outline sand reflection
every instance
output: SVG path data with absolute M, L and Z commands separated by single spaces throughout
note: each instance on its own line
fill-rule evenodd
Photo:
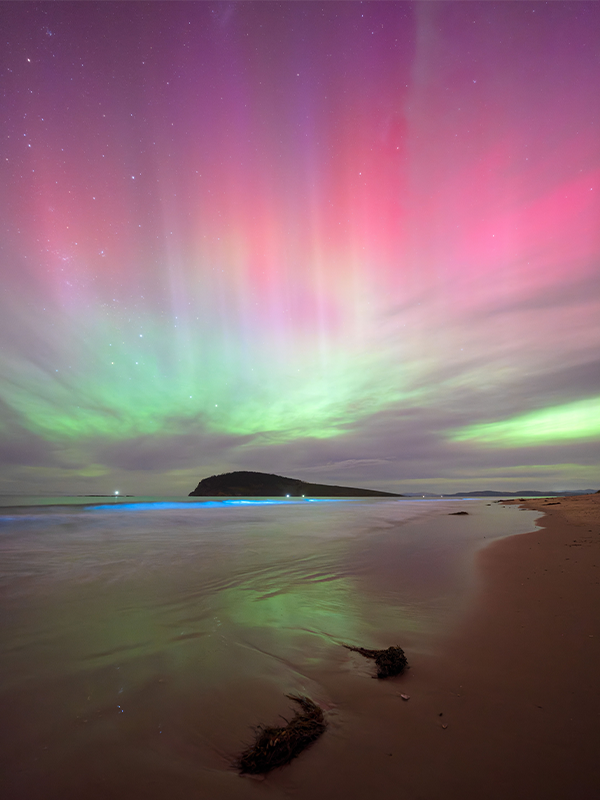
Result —
M 371 665 L 340 647 L 343 642 L 379 647 L 394 644 L 423 648 L 464 590 L 465 555 L 475 535 L 440 506 L 418 513 L 408 507 L 372 503 L 338 506 L 315 516 L 312 511 L 267 509 L 256 515 L 236 509 L 217 519 L 173 509 L 169 516 L 73 513 L 13 521 L 4 525 L 2 670 L 3 744 L 7 798 L 134 797 L 251 797 L 258 787 L 241 780 L 230 767 L 233 756 L 252 738 L 251 725 L 290 714 L 286 693 L 308 694 L 328 711 L 330 724 L 324 748 L 340 746 L 353 723 L 343 694 L 370 683 Z M 453 526 L 457 532 L 450 550 L 434 543 L 441 527 Z M 432 560 L 431 549 L 439 548 L 443 557 Z

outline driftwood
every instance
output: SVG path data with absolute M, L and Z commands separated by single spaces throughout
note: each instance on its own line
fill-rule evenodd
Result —
M 343 646 L 352 651 L 357 652 L 367 658 L 374 659 L 378 669 L 377 678 L 384 678 L 401 674 L 407 666 L 407 659 L 401 647 L 395 646 L 385 649 L 375 650 L 345 645 Z
M 322 709 L 309 698 L 304 696 L 285 695 L 300 705 L 301 712 L 296 711 L 292 720 L 282 727 L 257 726 L 256 742 L 241 754 L 235 764 L 241 774 L 263 774 L 289 763 L 324 732 L 326 727 Z

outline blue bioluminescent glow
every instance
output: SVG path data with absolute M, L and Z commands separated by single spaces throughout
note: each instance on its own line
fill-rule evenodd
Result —
M 273 499 L 269 498 L 259 499 L 231 499 L 184 502 L 171 502 L 165 501 L 130 503 L 121 503 L 86 506 L 86 510 L 91 511 L 154 511 L 217 508 L 236 506 L 257 506 L 290 505 L 304 504 L 308 502 L 326 503 L 349 502 L 355 501 L 361 498 L 295 498 Z

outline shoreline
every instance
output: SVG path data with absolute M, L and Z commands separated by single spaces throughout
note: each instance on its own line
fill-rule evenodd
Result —
M 438 688 L 433 694 L 438 705 L 443 702 L 447 736 L 443 766 L 449 785 L 444 797 L 531 798 L 582 798 L 594 796 L 600 783 L 600 769 L 597 751 L 600 717 L 600 494 L 570 497 L 503 501 L 505 505 L 544 512 L 537 530 L 493 542 L 478 552 L 475 563 L 481 588 L 461 626 L 442 647 L 442 654 L 429 668 Z
M 596 752 L 600 726 L 600 502 L 599 494 L 574 497 L 508 501 L 508 505 L 543 511 L 545 515 L 537 520 L 538 530 L 493 541 L 475 554 L 478 586 L 463 621 L 440 644 L 435 654 L 408 654 L 411 669 L 402 676 L 384 681 L 364 681 L 360 692 L 346 678 L 339 682 L 336 701 L 343 717 L 352 705 L 352 730 L 343 743 L 335 741 L 342 733 L 333 719 L 333 730 L 304 757 L 266 780 L 294 797 L 318 800 L 334 795 L 352 798 L 381 795 L 403 800 L 580 800 L 595 797 L 600 783 L 600 761 Z
M 12 759 L 6 796 L 14 800 L 68 800 L 85 794 L 92 800 L 130 798 L 187 800 L 194 796 L 224 800 L 330 800 L 331 796 L 357 800 L 371 796 L 407 800 L 581 800 L 594 797 L 600 778 L 596 746 L 600 715 L 600 500 L 600 495 L 507 501 L 494 517 L 507 517 L 507 531 L 522 508 L 543 511 L 536 531 L 494 538 L 474 553 L 474 584 L 465 570 L 464 579 L 471 587 L 459 619 L 453 616 L 429 648 L 401 635 L 397 617 L 385 621 L 385 581 L 399 584 L 420 577 L 419 566 L 403 571 L 402 550 L 386 549 L 369 564 L 362 549 L 360 563 L 375 576 L 373 589 L 384 605 L 374 608 L 368 621 L 384 640 L 363 643 L 370 646 L 399 645 L 405 650 L 410 667 L 402 676 L 373 681 L 371 664 L 339 647 L 333 660 L 297 661 L 266 641 L 249 639 L 243 656 L 258 666 L 263 656 L 279 652 L 274 670 L 227 674 L 208 700 L 201 672 L 189 683 L 185 665 L 171 665 L 152 654 L 138 663 L 117 659 L 65 683 L 62 673 L 14 698 L 13 718 L 24 739 L 22 750 Z M 253 737 L 250 724 L 277 724 L 291 712 L 285 694 L 301 691 L 323 707 L 328 728 L 323 736 L 289 765 L 260 779 L 239 776 L 231 764 Z M 74 763 L 71 748 L 51 740 L 35 726 L 48 720 L 69 737 L 75 725 L 80 748 Z M 462 517 L 438 516 L 434 521 L 439 534 L 432 552 L 438 556 Z M 126 713 L 121 719 L 107 703 L 123 685 Z M 10 751 L 12 728 L 5 720 L 6 749 Z M 113 584 L 98 598 L 108 603 L 114 592 Z M 183 636 L 180 653 L 197 641 Z M 37 716 L 45 704 L 54 704 L 49 716 Z M 88 705 L 89 684 L 99 695 Z M 160 737 L 153 720 L 161 720 Z

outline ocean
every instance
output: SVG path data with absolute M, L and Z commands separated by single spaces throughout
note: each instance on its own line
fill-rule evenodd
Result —
M 353 685 L 358 693 L 373 673 L 373 665 L 341 646 L 347 644 L 371 648 L 401 645 L 409 656 L 431 652 L 458 621 L 477 589 L 472 557 L 478 548 L 496 538 L 535 529 L 536 514 L 484 500 L 396 498 L 262 501 L 257 499 L 139 498 L 4 498 L 0 500 L 0 571 L 1 611 L 0 662 L 2 798 L 45 798 L 245 798 L 264 797 L 265 784 L 274 799 L 289 795 L 274 778 L 262 783 L 238 775 L 231 766 L 237 754 L 253 739 L 252 727 L 292 713 L 286 693 L 306 694 L 324 707 L 330 721 L 328 747 L 342 749 L 353 719 L 351 701 L 342 701 L 339 687 Z

